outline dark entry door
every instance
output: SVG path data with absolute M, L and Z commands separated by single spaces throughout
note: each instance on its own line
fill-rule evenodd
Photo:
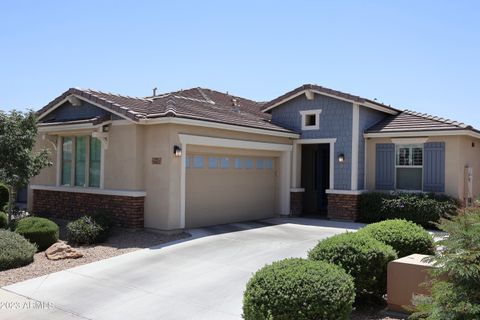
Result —
M 302 147 L 302 186 L 305 190 L 304 197 L 304 214 L 326 214 L 327 208 L 327 198 L 326 191 L 329 187 L 329 151 L 330 149 L 328 144 L 304 144 Z
M 317 202 L 317 207 L 319 212 L 326 213 L 327 209 L 327 196 L 326 191 L 329 187 L 329 156 L 330 146 L 327 144 L 319 144 L 317 148 L 316 157 L 316 180 Z

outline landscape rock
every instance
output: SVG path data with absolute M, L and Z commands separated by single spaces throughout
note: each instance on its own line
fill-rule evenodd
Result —
M 48 248 L 45 252 L 46 257 L 50 260 L 71 259 L 76 259 L 82 257 L 83 257 L 83 253 L 79 250 L 72 247 L 64 242 L 60 241 L 54 244 Z

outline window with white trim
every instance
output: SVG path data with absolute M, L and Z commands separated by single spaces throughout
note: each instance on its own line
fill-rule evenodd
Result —
M 230 159 L 227 157 L 222 157 L 220 160 L 220 167 L 223 169 L 228 169 L 230 165 Z
M 306 110 L 300 111 L 301 117 L 301 124 L 302 130 L 318 130 L 319 128 L 320 115 L 322 111 L 321 109 L 316 109 L 314 110 Z
M 204 157 L 199 155 L 195 155 L 194 157 L 193 155 L 193 168 L 199 169 L 204 168 Z
M 61 160 L 61 185 L 65 186 L 88 187 L 100 188 L 101 164 L 101 143 L 99 139 L 88 136 L 76 136 L 74 137 L 62 137 Z
M 208 168 L 210 169 L 214 169 L 218 168 L 218 158 L 216 157 L 209 157 L 208 162 Z
M 396 189 L 401 190 L 419 191 L 423 190 L 423 144 L 410 144 L 408 145 L 396 145 Z

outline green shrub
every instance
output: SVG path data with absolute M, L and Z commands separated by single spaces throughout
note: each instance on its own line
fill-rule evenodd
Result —
M 443 247 L 431 260 L 434 264 L 431 294 L 433 295 L 428 299 L 423 299 L 418 312 L 411 319 L 427 319 L 432 320 L 455 319 L 462 319 L 469 320 L 480 319 L 480 208 L 466 210 L 450 220 L 443 219 L 438 227 L 449 235 L 438 243 Z
M 4 185 L 0 183 L 0 211 L 1 211 L 8 205 L 9 197 L 9 193 L 8 188 Z
M 398 257 L 404 257 L 414 253 L 431 255 L 434 254 L 434 241 L 432 236 L 424 229 L 420 226 L 410 221 L 397 219 L 393 220 L 388 220 L 368 225 L 357 232 L 368 235 L 388 245 L 392 246 L 397 253 Z
M 387 263 L 396 259 L 397 255 L 392 247 L 370 237 L 366 235 L 357 233 L 345 233 L 322 240 L 308 253 L 308 257 L 313 260 L 321 260 L 329 262 L 344 268 L 354 278 L 357 296 L 358 299 L 369 298 L 381 297 L 386 291 Z
M 0 211 L 0 229 L 7 229 L 8 227 L 8 218 L 6 213 Z
M 446 195 L 442 195 L 419 193 L 403 193 L 395 194 L 377 193 L 373 192 L 360 195 L 359 221 L 369 223 L 390 219 L 405 219 L 429 228 L 435 227 L 435 223 L 439 221 L 440 218 L 455 214 L 458 209 L 459 205 L 458 201 Z
M 106 222 L 99 219 L 100 223 L 90 216 L 83 216 L 78 219 L 67 224 L 67 229 L 69 241 L 79 244 L 92 244 L 100 242 L 106 240 L 108 229 Z
M 108 237 L 110 233 L 111 228 L 113 224 L 112 219 L 105 213 L 101 211 L 100 211 L 95 214 L 92 217 L 95 222 L 102 227 L 102 231 L 99 236 L 97 242 L 101 242 L 105 241 Z
M 19 267 L 24 266 L 33 262 L 33 257 L 36 251 L 36 247 L 19 234 L 6 230 L 0 230 L 0 271 L 6 270 Z
M 329 263 L 295 258 L 290 258 L 267 265 L 255 273 L 248 283 L 244 293 L 243 306 L 243 315 L 245 319 L 296 319 L 300 320 L 305 319 L 349 319 L 355 295 L 353 280 L 343 269 Z
M 16 223 L 15 232 L 21 235 L 31 242 L 37 245 L 39 251 L 45 250 L 53 244 L 58 241 L 59 235 L 59 226 L 51 220 L 45 218 L 35 217 L 28 217 L 20 220 Z

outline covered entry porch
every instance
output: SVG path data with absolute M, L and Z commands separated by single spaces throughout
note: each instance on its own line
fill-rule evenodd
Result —
M 327 217 L 328 207 L 328 190 L 333 189 L 334 183 L 334 169 L 335 147 L 336 138 L 330 139 L 300 139 L 295 141 L 293 146 L 292 175 L 291 204 L 292 215 L 310 215 Z

